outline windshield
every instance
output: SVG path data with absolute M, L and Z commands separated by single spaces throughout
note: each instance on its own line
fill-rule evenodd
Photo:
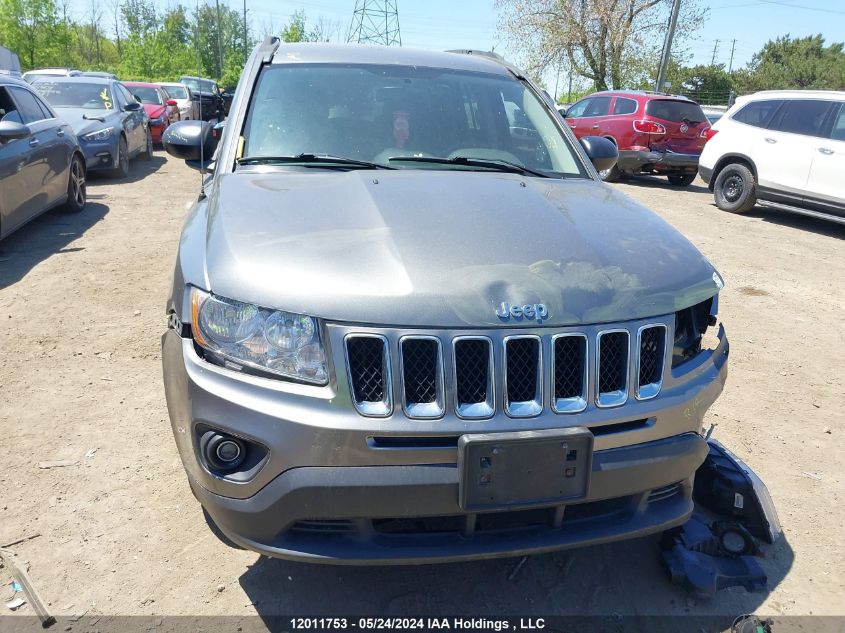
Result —
M 214 82 L 208 80 L 192 78 L 185 78 L 180 82 L 183 83 L 195 91 L 204 92 L 209 92 L 213 93 L 216 90 Z
M 164 86 L 163 88 L 169 99 L 184 100 L 189 99 L 187 89 L 183 86 Z
M 680 122 L 684 121 L 693 122 L 704 122 L 706 118 L 701 108 L 698 104 L 692 102 L 671 100 L 651 100 L 646 104 L 645 113 L 650 116 L 664 120 L 674 122 Z
M 164 105 L 159 91 L 155 88 L 149 87 L 127 86 L 128 89 L 132 95 L 140 98 L 141 102 L 145 104 Z
M 32 86 L 45 97 L 53 107 L 67 107 L 91 109 L 113 109 L 114 103 L 108 86 L 100 83 L 70 82 L 63 82 L 44 80 L 38 80 Z
M 398 157 L 471 158 L 509 163 L 554 175 L 586 176 L 586 172 L 545 106 L 527 86 L 512 77 L 450 70 L 403 66 L 300 64 L 267 67 L 261 74 L 243 132 L 244 142 L 241 157 L 323 155 L 348 158 L 406 169 L 478 169 L 464 162 L 451 164 L 389 160 Z

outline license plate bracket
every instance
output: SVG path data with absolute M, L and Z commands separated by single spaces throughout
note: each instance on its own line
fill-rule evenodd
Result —
M 585 427 L 560 429 L 462 435 L 458 444 L 459 491 L 459 503 L 462 510 L 473 511 L 551 505 L 557 502 L 576 500 L 586 496 L 592 462 L 593 435 Z

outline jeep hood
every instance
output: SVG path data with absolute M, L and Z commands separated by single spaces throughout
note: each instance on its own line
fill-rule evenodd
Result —
M 205 282 L 213 294 L 338 321 L 403 326 L 474 327 L 532 325 L 537 321 L 501 321 L 495 311 L 502 304 L 545 304 L 549 314 L 543 325 L 613 322 L 669 314 L 714 295 L 722 283 L 712 266 L 686 238 L 655 214 L 603 183 L 582 179 L 542 179 L 502 173 L 429 170 L 316 170 L 270 170 L 219 175 L 207 202 Z

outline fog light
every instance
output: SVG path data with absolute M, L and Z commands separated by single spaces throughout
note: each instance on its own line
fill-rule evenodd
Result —
M 218 445 L 216 449 L 216 455 L 223 463 L 231 463 L 236 461 L 241 455 L 241 449 L 238 444 L 230 440 L 225 440 Z
M 203 433 L 200 442 L 200 449 L 210 470 L 226 472 L 230 472 L 236 469 L 243 463 L 246 456 L 246 447 L 243 441 L 238 438 L 210 430 Z

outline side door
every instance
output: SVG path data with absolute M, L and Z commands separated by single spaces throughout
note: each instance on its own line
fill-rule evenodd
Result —
M 805 202 L 841 216 L 845 216 L 845 102 L 835 104 L 826 138 L 816 139 L 805 196 Z
M 599 136 L 603 135 L 602 129 L 606 124 L 612 98 L 609 96 L 592 96 L 585 100 L 587 102 L 586 106 L 576 121 L 573 129 L 577 130 L 576 136 L 580 138 L 584 136 Z
M 783 104 L 752 149 L 757 171 L 758 187 L 763 197 L 770 196 L 787 203 L 800 204 L 808 181 L 812 159 L 822 137 L 825 122 L 832 106 L 832 102 L 815 99 L 787 99 Z
M 614 99 L 611 109 L 610 115 L 603 121 L 603 136 L 612 137 L 620 149 L 629 149 L 633 143 L 633 121 L 636 117 L 640 106 L 637 100 L 628 97 L 618 96 Z
M 24 138 L 0 142 L 0 238 L 7 235 L 24 221 L 23 216 L 26 211 L 26 203 L 29 197 L 28 186 L 25 179 L 28 175 L 27 168 L 31 153 L 31 149 L 28 143 L 30 138 Z M 23 122 L 22 118 L 6 87 L 0 85 L 0 121 L 11 121 L 19 123 Z
M 118 97 L 118 103 L 121 104 L 119 115 L 124 129 L 126 133 L 128 149 L 131 157 L 140 152 L 145 147 L 146 139 L 146 116 L 143 107 L 137 110 L 127 110 L 127 105 L 131 103 L 137 103 L 133 95 L 121 84 L 116 82 L 111 85 L 113 90 Z
M 11 85 L 9 89 L 24 120 L 34 135 L 29 141 L 30 146 L 34 148 L 34 155 L 40 161 L 41 177 L 41 189 L 46 197 L 46 206 L 51 206 L 57 202 L 66 194 L 71 155 L 67 150 L 66 135 L 67 126 L 62 121 L 58 120 L 53 112 L 38 95 L 27 89 Z

